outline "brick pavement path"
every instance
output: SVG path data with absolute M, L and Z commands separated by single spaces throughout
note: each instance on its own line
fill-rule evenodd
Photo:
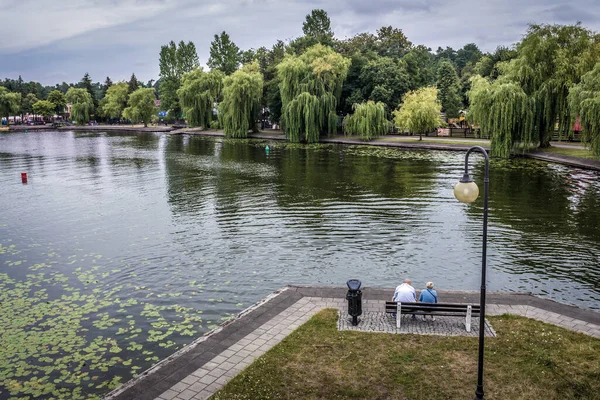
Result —
M 322 309 L 327 308 L 338 308 L 341 313 L 346 313 L 345 288 L 286 287 L 242 313 L 233 321 L 227 323 L 199 339 L 105 397 L 111 400 L 141 400 L 148 399 L 171 400 L 207 399 L 223 386 L 233 377 Z M 487 298 L 488 303 L 486 310 L 488 315 L 498 315 L 508 313 L 533 318 L 600 338 L 600 313 L 521 294 L 504 294 L 490 293 Z M 363 313 L 381 313 L 384 301 L 391 297 L 394 289 L 364 289 Z M 449 302 L 477 303 L 477 292 L 439 292 Z

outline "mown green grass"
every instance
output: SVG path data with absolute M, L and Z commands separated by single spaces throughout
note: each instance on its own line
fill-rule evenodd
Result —
M 414 335 L 401 335 L 337 331 L 337 310 L 327 309 L 319 313 L 229 382 L 212 399 L 465 399 L 474 397 L 477 372 L 477 339 L 470 337 L 449 337 Z M 499 337 L 486 339 L 485 368 L 485 383 L 486 399 L 600 399 L 600 340 L 527 318 L 506 315 L 489 318 Z

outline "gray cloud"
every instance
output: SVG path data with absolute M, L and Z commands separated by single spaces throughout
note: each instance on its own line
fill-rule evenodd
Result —
M 278 39 L 290 39 L 301 35 L 303 18 L 314 8 L 324 8 L 329 14 L 336 37 L 342 38 L 388 25 L 401 28 L 412 42 L 433 48 L 449 46 L 460 49 L 465 43 L 475 42 L 484 50 L 493 50 L 498 45 L 511 45 L 519 40 L 530 23 L 573 23 L 580 19 L 586 27 L 597 30 L 600 24 L 591 10 L 595 10 L 595 0 L 579 0 L 568 2 L 556 0 L 498 1 L 456 0 L 450 3 L 439 0 L 350 0 L 343 2 L 328 0 L 295 0 L 284 2 L 273 0 L 208 0 L 201 2 L 193 0 L 66 0 L 44 4 L 34 0 L 11 1 L 0 0 L 3 17 L 0 26 L 0 77 L 15 77 L 22 73 L 25 80 L 38 80 L 46 84 L 78 80 L 88 71 L 94 80 L 101 81 L 108 75 L 114 80 L 128 79 L 133 71 L 142 81 L 158 77 L 158 54 L 161 46 L 171 40 L 192 40 L 196 44 L 201 62 L 205 65 L 213 35 L 225 30 L 242 49 L 270 46 Z
M 573 23 L 577 21 L 588 20 L 597 18 L 595 13 L 590 8 L 584 9 L 570 3 L 560 4 L 553 7 L 549 8 L 546 12 L 549 18 L 555 21 L 565 23 Z

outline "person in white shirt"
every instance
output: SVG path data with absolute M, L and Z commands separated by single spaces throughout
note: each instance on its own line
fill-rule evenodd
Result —
M 397 286 L 394 293 L 393 300 L 391 301 L 400 302 L 416 302 L 416 292 L 414 288 L 410 279 L 405 279 L 401 285 Z

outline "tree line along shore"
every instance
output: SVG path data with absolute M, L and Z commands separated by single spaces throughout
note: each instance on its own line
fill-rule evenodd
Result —
M 370 140 L 396 130 L 420 135 L 438 128 L 456 124 L 477 129 L 478 135 L 490 138 L 492 155 L 505 158 L 525 148 L 547 148 L 554 134 L 565 140 L 578 135 L 595 158 L 600 156 L 600 35 L 580 25 L 530 25 L 520 42 L 508 47 L 498 46 L 494 52 L 484 53 L 472 42 L 457 50 L 439 47 L 436 51 L 410 41 L 400 29 L 391 26 L 341 39 L 335 37 L 329 17 L 324 10 L 314 10 L 304 19 L 302 36 L 286 41 L 279 40 L 271 47 L 241 50 L 224 31 L 213 38 L 206 70 L 202 68 L 193 41 L 171 42 L 161 47 L 159 55 L 160 79 L 141 83 L 133 73 L 129 82 L 113 82 L 110 78 L 94 83 L 87 72 L 79 83 L 44 86 L 36 82 L 25 83 L 21 78 L 0 81 L 0 114 L 6 123 L 11 115 L 35 114 L 46 118 L 65 117 L 80 125 L 92 120 L 109 123 L 185 123 L 191 128 L 220 129 L 230 138 L 244 138 L 262 126 L 280 125 L 289 141 L 312 143 L 339 133 Z

